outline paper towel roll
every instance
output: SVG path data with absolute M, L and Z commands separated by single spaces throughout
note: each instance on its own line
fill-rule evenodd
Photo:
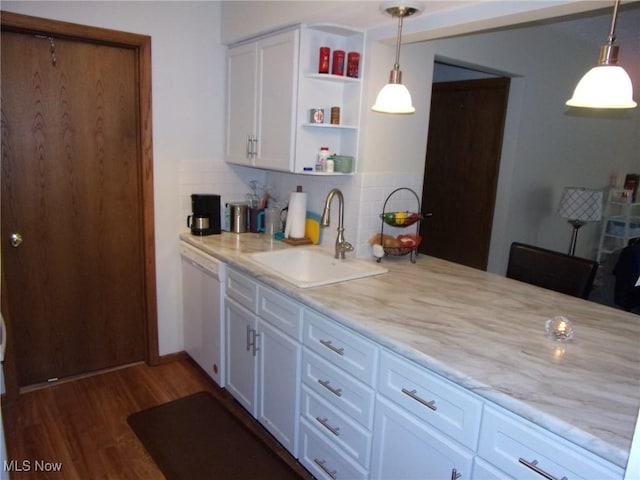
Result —
M 285 237 L 290 238 L 303 238 L 305 235 L 306 214 L 307 196 L 307 192 L 292 192 L 290 196 L 285 231 Z

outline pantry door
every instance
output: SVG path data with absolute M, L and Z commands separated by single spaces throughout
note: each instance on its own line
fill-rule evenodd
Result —
M 146 115 L 141 107 L 139 49 L 107 42 L 73 38 L 65 35 L 77 27 L 46 21 L 37 25 L 51 27 L 56 33 L 35 34 L 6 26 L 20 15 L 7 20 L 3 11 L 1 48 L 2 112 L 2 182 L 1 205 L 2 257 L 10 340 L 19 386 L 26 386 L 153 358 L 155 340 L 147 338 L 155 329 L 155 283 L 148 274 L 149 268 L 155 276 L 153 263 L 152 206 L 148 145 L 150 133 L 143 133 Z

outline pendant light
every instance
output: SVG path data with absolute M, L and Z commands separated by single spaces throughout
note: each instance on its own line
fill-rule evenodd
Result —
M 574 107 L 617 109 L 633 108 L 638 105 L 633 99 L 633 91 L 630 77 L 622 67 L 617 65 L 619 47 L 613 44 L 615 40 L 615 29 L 619 0 L 615 0 L 611 26 L 606 45 L 601 47 L 598 65 L 584 75 L 576 87 L 572 98 L 567 101 L 566 105 Z
M 415 109 L 412 104 L 411 96 L 408 90 L 402 83 L 399 61 L 403 20 L 405 18 L 423 10 L 418 4 L 387 4 L 381 5 L 381 11 L 385 12 L 398 19 L 398 29 L 395 62 L 390 73 L 389 83 L 382 88 L 377 96 L 375 104 L 371 107 L 373 111 L 384 113 L 401 114 L 407 114 L 414 113 Z

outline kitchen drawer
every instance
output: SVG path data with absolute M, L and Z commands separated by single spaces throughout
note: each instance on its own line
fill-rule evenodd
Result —
M 382 394 L 415 415 L 467 447 L 475 451 L 479 433 L 483 405 L 480 399 L 435 374 L 431 373 L 415 364 L 383 350 L 380 357 L 378 392 Z
M 306 310 L 304 314 L 304 344 L 321 356 L 362 381 L 374 387 L 377 358 L 377 346 L 364 338 L 331 320 L 311 310 Z
M 302 341 L 302 315 L 304 309 L 302 305 L 275 291 L 269 288 L 259 285 L 258 292 L 258 315 L 262 318 L 292 337 L 299 341 Z
M 370 432 L 339 411 L 336 407 L 325 401 L 303 384 L 301 400 L 301 415 L 323 435 L 329 441 L 333 443 L 343 452 L 349 455 L 365 468 L 369 467 L 371 443 L 372 436 Z
M 257 313 L 258 298 L 257 294 L 258 290 L 258 283 L 252 278 L 246 275 L 240 273 L 232 269 L 227 269 L 226 286 L 226 295 L 245 307 L 253 313 Z
M 300 434 L 301 444 L 299 461 L 307 468 L 315 478 L 325 480 L 348 479 L 364 479 L 368 478 L 368 472 L 349 458 L 335 445 L 321 437 L 307 421 L 303 418 L 300 425 Z
M 474 457 L 473 478 L 475 480 L 517 480 L 512 477 L 508 475 L 482 459 L 480 456 Z M 543 480 L 543 477 L 540 477 L 540 480 Z
M 375 392 L 369 387 L 312 352 L 304 347 L 302 378 L 304 383 L 321 397 L 333 405 L 339 410 L 361 424 L 367 429 L 371 429 L 372 423 L 375 398 Z
M 623 471 L 619 468 L 556 435 L 537 426 L 520 417 L 494 407 L 485 407 L 478 451 L 479 455 L 493 465 L 519 480 L 539 480 L 544 477 L 543 472 L 558 479 L 566 477 L 571 480 L 588 479 L 622 479 Z M 525 465 L 526 461 L 530 466 Z

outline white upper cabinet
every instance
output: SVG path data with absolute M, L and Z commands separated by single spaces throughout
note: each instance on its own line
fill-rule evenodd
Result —
M 299 47 L 299 30 L 290 30 L 229 48 L 227 60 L 227 125 L 225 154 L 227 162 L 273 170 L 292 171 L 293 167 L 295 108 L 295 101 L 297 90 L 297 62 Z
M 321 147 L 327 146 L 331 154 L 344 155 L 353 157 L 352 172 L 356 170 L 360 121 L 365 37 L 364 32 L 334 25 L 320 24 L 304 25 L 301 35 L 299 90 L 297 108 L 298 113 L 295 173 L 313 173 L 318 153 Z M 330 74 L 319 73 L 319 52 L 321 47 L 328 47 L 330 51 Z M 334 63 L 333 55 L 336 50 L 344 51 L 344 75 L 336 75 L 332 74 Z M 358 77 L 348 76 L 348 56 L 351 51 L 359 54 Z M 310 111 L 317 108 L 324 110 L 324 123 L 314 123 L 310 121 Z M 331 107 L 337 107 L 341 110 L 339 124 L 331 124 Z M 351 172 L 335 172 L 332 174 L 342 174 Z
M 352 168 L 348 171 L 335 171 L 334 176 L 355 172 L 357 159 L 362 88 L 361 76 L 364 58 L 364 32 L 333 25 L 315 24 L 299 26 L 295 29 L 268 35 L 229 48 L 227 59 L 227 110 L 225 158 L 227 162 L 265 169 L 308 174 L 330 174 L 325 172 L 316 172 L 315 165 L 320 147 L 327 146 L 332 154 L 352 156 Z M 318 73 L 320 47 L 330 48 L 330 73 Z M 333 75 L 333 53 L 337 50 L 344 51 L 344 75 Z M 348 75 L 348 56 L 351 51 L 359 54 L 358 77 Z M 309 121 L 311 109 L 324 109 L 324 120 L 321 124 Z M 340 108 L 340 123 L 331 124 L 331 107 Z

